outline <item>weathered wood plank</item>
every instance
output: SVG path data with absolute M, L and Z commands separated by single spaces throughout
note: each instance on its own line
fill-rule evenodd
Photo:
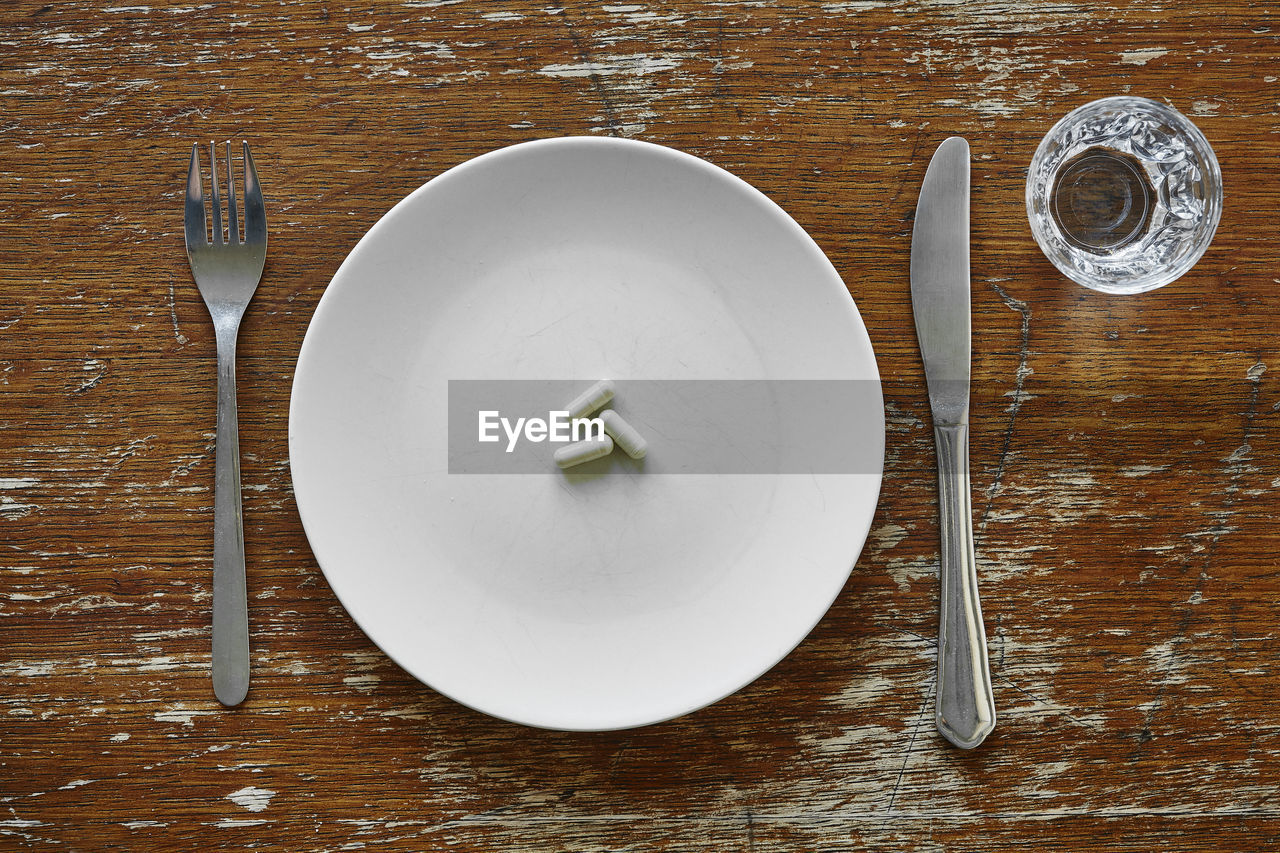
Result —
M 345 4 L 235 2 L 216 6 L 7 4 L 0 12 L 0 668 L 0 835 L 5 849 L 199 847 L 203 849 L 948 850 L 1269 851 L 1280 843 L 1275 779 L 1280 775 L 1280 594 L 1275 316 L 1280 174 L 1274 9 L 1225 0 L 1200 5 L 881 2 L 477 3 L 411 0 Z M 614 134 L 674 145 L 732 170 L 785 206 L 832 258 L 864 315 L 884 379 L 889 429 L 885 485 L 870 539 L 839 600 L 810 637 L 771 673 L 715 706 L 658 727 L 581 736 L 524 729 L 461 708 L 403 673 L 354 626 L 316 567 L 294 509 L 288 468 L 287 413 L 294 361 L 312 310 L 350 247 L 398 199 L 443 170 L 498 146 L 562 134 Z M 1142 298 L 1103 298 L 1062 281 L 1031 241 L 1023 208 L 1024 170 L 1042 134 L 1067 110 L 1094 97 L 1124 92 L 1167 98 L 1204 128 L 1223 165 L 1227 203 L 1216 242 L 1189 276 Z M 948 134 L 966 134 L 975 153 L 973 215 L 974 345 L 973 502 L 1000 726 L 982 750 L 961 754 L 932 731 L 937 539 L 933 444 L 910 310 L 906 262 L 917 188 L 931 150 Z M 185 264 L 180 233 L 181 183 L 192 141 L 250 137 L 268 194 L 272 239 L 267 272 L 241 333 L 239 386 L 254 683 L 242 708 L 222 710 L 208 687 L 214 367 L 212 329 Z

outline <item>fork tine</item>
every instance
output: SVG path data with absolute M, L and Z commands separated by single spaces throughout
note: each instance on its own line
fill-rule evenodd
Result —
M 205 213 L 199 155 L 199 143 L 193 143 L 187 182 L 184 218 L 185 241 L 188 246 L 204 246 L 209 242 Z
M 217 169 L 217 153 L 215 143 L 211 140 L 209 144 L 210 150 L 211 180 L 211 202 L 213 229 L 213 244 L 218 245 L 223 245 L 223 228 Z
M 231 244 L 240 244 L 238 216 L 236 200 L 235 183 L 231 144 L 229 139 L 226 143 L 227 173 L 228 199 L 227 206 L 228 217 L 227 242 Z
M 248 142 L 243 141 L 244 177 L 244 230 L 246 243 L 265 243 L 267 238 L 267 229 L 264 203 L 255 165 Z

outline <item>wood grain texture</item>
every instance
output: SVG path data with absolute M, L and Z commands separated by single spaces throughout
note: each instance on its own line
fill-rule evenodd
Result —
M 1280 570 L 1277 355 L 1280 169 L 1276 11 L 1245 2 L 1157 3 L 691 0 L 676 3 L 492 2 L 125 4 L 6 3 L 0 11 L 0 774 L 0 849 L 107 849 L 705 851 L 863 850 L 1264 851 L 1280 848 Z M 294 361 L 311 312 L 346 251 L 392 203 L 443 169 L 503 144 L 566 134 L 626 135 L 678 147 L 732 170 L 770 195 L 811 232 L 844 277 L 870 331 L 885 384 L 889 431 L 885 485 L 871 537 L 840 599 L 810 637 L 768 675 L 717 705 L 664 725 L 598 736 L 529 730 L 475 714 L 425 688 L 384 657 L 347 617 L 313 561 L 291 500 L 286 414 Z M 1166 99 L 1195 118 L 1223 164 L 1227 203 L 1215 243 L 1190 275 L 1141 298 L 1104 298 L 1063 281 L 1031 241 L 1022 201 L 1026 163 L 1051 122 L 1086 100 L 1120 92 Z M 906 263 L 917 188 L 932 148 L 953 132 L 970 138 L 973 167 L 974 403 L 971 450 L 978 550 L 1000 725 L 984 747 L 968 754 L 947 747 L 931 727 L 938 543 L 933 445 L 910 311 Z M 250 138 L 270 203 L 271 247 L 264 279 L 241 332 L 239 389 L 254 681 L 246 704 L 224 711 L 209 689 L 214 337 L 182 252 L 180 191 L 192 140 Z

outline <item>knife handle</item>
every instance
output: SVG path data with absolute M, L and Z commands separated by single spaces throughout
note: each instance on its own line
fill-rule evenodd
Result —
M 941 613 L 938 646 L 937 695 L 935 719 L 939 732 L 955 746 L 968 750 L 981 744 L 994 727 L 995 715 L 985 635 L 978 592 L 969 475 L 967 424 L 946 424 L 934 428 L 938 457 L 941 546 Z

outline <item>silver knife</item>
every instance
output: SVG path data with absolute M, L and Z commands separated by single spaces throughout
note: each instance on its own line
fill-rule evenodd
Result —
M 984 629 L 980 607 L 973 536 L 968 457 L 968 422 L 971 345 L 969 256 L 969 146 L 963 137 L 949 137 L 939 146 L 928 167 L 918 201 L 911 247 L 911 291 L 916 330 L 926 374 L 938 458 L 941 547 L 941 597 L 935 722 L 941 734 L 958 747 L 967 749 L 979 746 L 995 726 L 995 714 Z

